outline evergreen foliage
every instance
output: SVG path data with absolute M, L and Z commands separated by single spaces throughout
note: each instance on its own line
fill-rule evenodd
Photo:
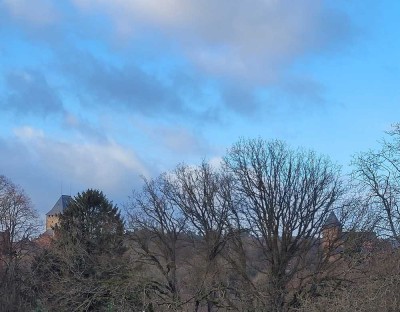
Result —
M 124 224 L 117 207 L 110 202 L 101 191 L 97 190 L 89 189 L 87 191 L 77 194 L 60 217 L 60 225 L 56 227 L 56 235 L 60 243 L 66 243 L 79 244 L 89 253 L 123 253 L 122 245 L 124 229 Z
M 55 229 L 55 239 L 51 248 L 41 253 L 36 259 L 34 265 L 36 285 L 40 300 L 43 306 L 50 311 L 56 310 L 63 311 L 133 311 L 141 308 L 139 293 L 134 271 L 129 268 L 125 259 L 124 234 L 124 224 L 117 207 L 108 200 L 101 191 L 89 189 L 87 191 L 77 194 L 60 217 L 60 223 Z

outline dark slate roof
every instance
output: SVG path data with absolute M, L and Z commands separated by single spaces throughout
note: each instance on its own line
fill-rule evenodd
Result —
M 72 200 L 72 197 L 68 195 L 61 195 L 61 196 L 53 207 L 46 215 L 53 215 L 62 213 L 64 210 Z
M 323 226 L 323 228 L 332 227 L 341 227 L 342 225 L 338 219 L 337 218 L 334 212 L 332 211 L 329 215 Z

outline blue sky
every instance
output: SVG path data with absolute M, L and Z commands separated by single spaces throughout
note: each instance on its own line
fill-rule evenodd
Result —
M 394 122 L 400 122 L 400 67 L 398 58 L 400 54 L 400 1 L 391 1 L 241 0 L 113 0 L 0 0 L 0 156 L 1 172 L 25 189 L 39 212 L 43 214 L 51 208 L 62 192 L 73 195 L 88 188 L 98 188 L 120 206 L 127 201 L 131 191 L 141 186 L 140 176 L 152 177 L 181 163 L 198 164 L 203 158 L 216 163 L 229 147 L 241 137 L 249 138 L 282 139 L 294 147 L 301 146 L 329 156 L 347 171 L 353 154 L 376 147 L 378 141 Z

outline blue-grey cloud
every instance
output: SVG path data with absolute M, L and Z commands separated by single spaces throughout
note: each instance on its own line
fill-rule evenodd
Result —
M 82 106 L 105 107 L 132 114 L 136 113 L 154 117 L 162 114 L 167 117 L 189 118 L 199 121 L 220 121 L 223 117 L 222 111 L 226 109 L 242 116 L 252 116 L 261 107 L 272 105 L 256 95 L 260 89 L 279 90 L 290 96 L 297 92 L 303 102 L 321 101 L 321 92 L 312 95 L 308 85 L 304 85 L 304 89 L 288 74 L 290 67 L 307 55 L 337 48 L 350 42 L 356 31 L 347 15 L 342 11 L 319 0 L 302 0 L 298 2 L 257 0 L 251 3 L 235 0 L 212 1 L 206 0 L 201 3 L 197 1 L 167 0 L 162 4 L 156 1 L 126 1 L 118 0 L 111 2 L 100 1 L 62 0 L 55 4 L 47 0 L 39 0 L 43 11 L 29 10 L 29 0 L 20 0 L 16 6 L 9 0 L 3 3 L 4 12 L 0 14 L 6 17 L 6 24 L 11 30 L 15 25 L 30 36 L 31 43 L 45 45 L 63 70 L 57 73 L 65 82 L 70 96 L 80 99 Z M 154 62 L 163 62 L 167 50 L 186 63 L 185 67 L 174 69 L 166 79 L 141 68 L 134 61 L 129 61 L 127 55 L 135 57 L 137 49 L 144 51 L 150 47 L 157 48 L 151 51 Z M 44 115 L 44 112 L 51 112 L 51 106 L 32 108 L 23 107 L 25 93 L 19 88 L 8 97 L 8 103 L 13 103 L 26 110 L 17 110 Z M 46 89 L 36 89 L 50 104 L 53 100 L 53 108 L 57 107 L 57 90 L 51 87 L 51 81 L 44 80 L 47 84 Z M 95 48 L 85 44 L 88 40 L 114 56 L 115 63 L 106 58 L 93 57 Z M 208 80 L 215 82 L 214 97 L 209 97 Z M 32 35 L 32 24 L 40 31 Z M 119 55 L 119 49 L 125 51 Z
M 229 109 L 230 108 L 237 113 L 243 116 L 250 116 L 257 111 L 261 103 L 255 94 L 253 89 L 250 89 L 240 85 L 229 83 L 221 86 L 220 89 L 221 96 L 224 106 Z
M 99 144 L 105 144 L 109 143 L 109 139 L 107 133 L 102 127 L 101 123 L 99 124 L 95 124 L 86 118 L 81 116 L 70 113 L 65 113 L 63 123 L 62 125 L 65 130 L 69 132 L 73 132 L 81 139 L 86 140 L 93 141 Z
M 183 72 L 175 72 L 167 79 L 162 79 L 150 72 L 146 72 L 134 63 L 125 63 L 121 65 L 114 65 L 96 58 L 88 52 L 76 51 L 59 59 L 63 60 L 60 64 L 61 72 L 68 78 L 71 85 L 71 92 L 77 92 L 83 106 L 100 107 L 106 107 L 131 113 L 136 113 L 148 116 L 175 116 L 197 118 L 206 118 L 211 106 L 204 101 L 204 107 L 193 107 L 195 102 L 199 103 L 201 98 L 207 99 L 201 86 L 203 82 L 200 77 L 192 77 L 183 81 L 184 77 L 188 77 L 191 75 Z
M 317 81 L 311 77 L 290 77 L 281 83 L 277 88 L 277 92 L 280 97 L 290 99 L 290 101 L 295 103 L 295 105 L 300 105 L 307 106 L 307 104 L 312 103 L 315 105 L 321 105 L 325 104 L 325 86 Z
M 34 70 L 22 70 L 18 71 L 10 72 L 4 76 L 5 88 L 5 93 L 0 99 L 0 106 L 4 109 L 14 112 L 20 115 L 31 114 L 39 115 L 43 117 L 47 116 L 48 114 L 59 113 L 64 111 L 63 103 L 56 89 L 49 84 L 45 76 L 41 72 Z
M 70 57 L 61 65 L 73 84 L 74 89 L 80 91 L 80 95 L 86 103 L 82 103 L 88 105 L 115 107 L 114 108 L 134 110 L 149 115 L 153 115 L 162 112 L 171 111 L 178 112 L 183 110 L 183 104 L 179 97 L 168 89 L 165 84 L 136 67 L 132 65 L 118 67 L 100 61 L 88 53 L 80 52 Z
M 0 4 L 0 8 L 9 16 L 15 20 L 25 22 L 32 26 L 41 26 L 50 25 L 54 23 L 59 17 L 59 13 L 56 7 L 55 2 L 48 0 L 36 0 L 33 6 L 32 2 L 28 0 L 3 0 Z

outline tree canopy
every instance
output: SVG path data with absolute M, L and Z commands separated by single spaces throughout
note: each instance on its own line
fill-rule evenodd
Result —
M 67 208 L 60 217 L 59 225 L 56 229 L 56 234 L 61 241 L 74 243 L 78 243 L 84 245 L 88 252 L 115 252 L 122 247 L 122 243 L 124 230 L 124 224 L 117 206 L 110 202 L 102 192 L 98 190 L 88 189 L 89 190 L 77 194 L 70 203 Z
M 17 233 L 14 246 L 21 248 L 0 253 L 2 279 L 0 285 L 6 296 L 0 295 L 0 304 L 8 300 L 8 311 L 15 305 L 20 310 L 43 309 L 47 311 L 131 311 L 162 312 L 205 311 L 212 312 L 225 310 L 242 312 L 257 311 L 291 312 L 298 311 L 341 311 L 361 307 L 359 311 L 400 310 L 398 261 L 400 257 L 398 245 L 400 228 L 400 126 L 396 126 L 379 150 L 362 153 L 355 157 L 353 179 L 342 176 L 340 168 L 327 157 L 305 149 L 294 149 L 281 141 L 250 140 L 242 139 L 231 147 L 216 167 L 205 161 L 196 166 L 182 164 L 156 178 L 145 179 L 142 190 L 134 190 L 125 211 L 129 231 L 125 231 L 123 219 L 118 208 L 99 190 L 89 189 L 76 195 L 60 216 L 51 243 L 34 251 L 30 261 L 20 261 L 20 256 L 29 254 L 28 248 L 41 247 L 20 229 L 28 229 L 30 216 L 19 212 L 29 212 L 30 205 L 18 188 L 0 176 L 0 232 Z M 355 303 L 351 294 L 356 294 L 363 302 Z M 13 219 L 19 226 L 11 227 Z

